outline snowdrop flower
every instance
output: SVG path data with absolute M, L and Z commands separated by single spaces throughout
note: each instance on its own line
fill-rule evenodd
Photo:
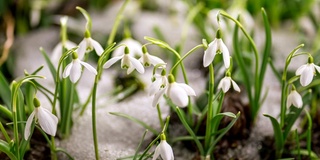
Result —
M 96 75 L 97 73 L 96 69 L 94 68 L 89 64 L 80 60 L 76 52 L 73 52 L 72 57 L 73 58 L 72 62 L 68 64 L 65 68 L 64 72 L 63 73 L 63 78 L 70 76 L 70 78 L 71 82 L 76 83 L 79 79 L 81 75 L 81 69 L 82 71 L 81 65 L 82 65 L 86 68 L 92 73 Z
M 160 155 L 163 160 L 174 160 L 173 151 L 171 146 L 166 142 L 166 138 L 164 134 L 162 133 L 160 137 L 161 139 L 161 140 L 158 146 L 156 147 L 152 160 L 156 160 Z
M 38 120 L 39 124 L 43 131 L 52 136 L 55 136 L 56 134 L 57 126 L 58 122 L 58 118 L 50 112 L 50 111 L 43 107 L 41 107 L 39 100 L 36 98 L 34 98 L 34 100 L 35 110 L 32 112 L 27 120 L 25 128 L 24 135 L 25 140 L 27 140 L 29 138 L 30 134 L 30 130 L 32 122 L 35 116 L 35 120 Z
M 164 68 L 161 73 L 161 75 L 159 74 L 155 74 L 153 77 L 152 84 L 150 86 L 149 92 L 149 96 L 154 95 L 158 92 L 160 91 L 158 90 L 165 88 L 167 86 L 168 82 L 166 75 L 166 72 Z
M 240 88 L 239 87 L 236 83 L 235 80 L 234 82 L 230 76 L 230 73 L 226 73 L 228 74 L 222 79 L 221 80 L 218 85 L 218 89 L 222 89 L 225 94 L 231 87 L 231 83 L 233 88 L 233 89 L 238 92 L 240 92 Z
M 172 101 L 174 104 L 180 107 L 184 107 L 188 105 L 188 96 L 196 96 L 195 91 L 188 85 L 184 83 L 176 83 L 174 79 L 173 75 L 169 75 L 168 78 L 169 84 L 167 89 L 166 94 Z
M 137 59 L 133 58 L 130 54 L 129 48 L 127 47 L 125 47 L 125 53 L 120 56 L 117 56 L 110 59 L 105 63 L 103 67 L 106 68 L 108 68 L 121 59 L 121 68 L 126 69 L 127 69 L 127 74 L 129 74 L 134 70 L 136 69 L 139 73 L 143 74 L 144 73 L 144 69 L 142 64 Z
M 130 56 L 135 57 L 141 57 L 142 55 L 142 50 L 141 52 L 142 45 L 137 41 L 131 38 L 127 38 L 125 39 L 120 42 L 119 41 L 119 45 L 124 44 L 125 46 L 122 46 L 121 46 L 114 50 L 113 55 L 112 53 L 113 57 L 121 56 L 123 53 L 124 47 L 128 47 L 130 52 L 129 51 Z
M 306 86 L 310 84 L 312 82 L 313 78 L 314 74 L 315 76 L 316 70 L 320 73 L 320 67 L 314 64 L 313 62 L 313 58 L 311 57 L 309 57 L 309 61 L 308 63 L 301 66 L 297 69 L 295 74 L 298 76 L 299 74 L 300 76 L 300 82 L 302 86 Z
M 139 61 L 140 59 L 140 61 L 144 66 L 149 67 L 151 65 L 155 66 L 161 64 L 165 65 L 166 63 L 161 59 L 155 56 L 151 55 L 147 52 L 147 50 L 145 46 L 143 46 L 142 49 L 143 54 L 140 58 Z
M 290 107 L 292 105 L 297 106 L 295 107 L 301 108 L 303 104 L 301 95 L 300 95 L 295 89 L 291 91 L 287 98 L 287 107 Z
M 82 57 L 86 54 L 84 53 L 88 53 L 94 49 L 99 57 L 103 52 L 104 51 L 101 45 L 95 40 L 91 38 L 89 31 L 86 31 L 85 34 L 85 38 L 79 43 L 79 47 L 77 52 L 78 52 L 80 59 L 82 59 Z
M 221 38 L 221 31 L 219 30 L 218 29 L 216 38 L 209 44 L 207 49 L 205 51 L 203 59 L 203 63 L 204 67 L 205 67 L 209 66 L 212 62 L 216 54 L 220 54 L 222 53 L 224 64 L 226 68 L 229 68 L 230 64 L 230 56 L 229 51 L 225 44 L 224 43 Z

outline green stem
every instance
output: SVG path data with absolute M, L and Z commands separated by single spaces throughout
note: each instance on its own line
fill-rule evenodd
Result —
M 51 160 L 57 160 L 57 158 L 56 149 L 54 136 L 51 136 L 51 147 L 50 145 L 51 153 Z
M 17 117 L 17 113 L 15 112 L 13 112 L 13 116 L 14 132 L 15 147 L 17 159 L 19 160 L 22 158 L 20 158 L 19 143 L 19 133 L 18 126 Z M 13 107 L 15 107 L 14 105 Z
M 65 135 L 69 136 L 71 127 L 72 114 L 73 110 L 73 104 L 74 100 L 73 102 L 74 96 L 74 89 L 75 85 L 73 84 L 71 84 L 70 89 L 70 97 L 68 106 L 66 116 L 67 114 L 66 119 L 66 126 Z
M 203 46 L 205 45 L 202 44 L 198 45 L 193 48 L 186 53 L 183 57 L 179 59 L 180 60 L 176 62 L 174 66 L 170 69 L 170 74 L 172 74 L 173 70 L 180 64 L 181 64 L 182 61 L 192 53 L 196 50 L 202 47 L 205 47 Z
M 160 110 L 160 106 L 161 105 L 157 104 L 157 108 L 158 116 L 161 128 L 165 127 L 164 126 L 164 123 L 162 117 L 161 108 Z
M 107 42 L 107 46 L 111 45 L 113 43 L 117 30 L 121 20 L 123 17 L 123 15 L 122 14 L 126 6 L 130 0 L 126 0 L 121 7 L 117 14 L 116 19 L 111 32 L 109 38 Z
M 212 64 L 210 64 L 209 67 L 209 89 L 208 106 L 207 116 L 206 125 L 205 142 L 205 149 L 207 149 L 209 148 L 212 141 L 213 141 L 211 136 L 212 130 L 212 128 L 211 121 L 214 115 L 212 114 L 214 113 L 213 108 L 214 90 L 214 68 Z M 204 154 L 203 156 L 205 156 Z
M 92 102 L 92 127 L 93 137 L 95 153 L 96 160 L 99 160 L 100 159 L 99 156 L 98 142 L 97 138 L 96 123 L 96 97 L 98 81 L 99 81 L 98 78 L 98 74 L 95 78 L 95 82 L 93 87 Z

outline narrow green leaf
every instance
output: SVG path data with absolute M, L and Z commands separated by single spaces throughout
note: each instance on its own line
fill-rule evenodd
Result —
M 1 105 L 0 106 L 0 111 L 4 116 L 5 114 L 5 117 L 10 119 L 11 121 L 13 119 L 12 114 L 12 113 L 8 108 Z
M 273 117 L 267 114 L 264 114 L 265 117 L 268 117 L 271 121 L 273 127 L 275 140 L 276 148 L 277 156 L 281 156 L 284 144 L 284 141 L 282 133 L 280 126 L 280 125 L 277 120 Z
M 46 52 L 45 52 L 43 48 L 40 48 L 40 50 L 42 54 L 43 55 L 46 62 L 48 66 L 52 76 L 55 81 L 56 78 L 56 72 L 57 72 L 54 66 Z
M 138 153 L 143 142 L 148 131 L 149 130 L 145 130 L 145 131 L 139 143 L 134 155 L 133 160 L 137 160 L 136 159 L 138 155 Z
M 216 137 L 208 150 L 207 154 L 208 153 L 212 153 L 213 150 L 216 145 L 221 139 L 232 127 L 238 119 L 240 115 L 240 112 L 238 112 L 236 116 L 234 118 L 228 125 L 228 126 L 224 128 L 222 132 Z M 230 114 L 224 114 L 227 115 L 232 115 Z M 232 116 L 231 116 L 232 118 L 234 117 Z
M 70 160 L 74 160 L 74 159 L 65 149 L 58 147 L 56 148 L 56 152 L 61 152 L 65 154 L 65 156 L 66 154 L 69 159 Z
M 154 135 L 157 135 L 158 133 L 155 129 L 148 125 L 144 122 L 138 119 L 126 114 L 117 112 L 109 112 L 110 114 L 121 117 L 128 119 L 142 126 L 146 129 L 150 130 Z
M 312 143 L 311 145 L 312 141 L 311 143 L 312 139 L 312 119 L 308 111 L 308 110 L 305 109 L 306 114 L 308 122 L 308 127 L 306 133 L 307 131 L 307 149 L 309 158 L 311 159 L 313 158 L 311 154 L 312 152 L 311 147 Z
M 284 130 L 283 133 L 283 138 L 285 141 L 291 131 L 291 129 L 294 124 L 299 117 L 303 109 L 304 108 L 299 108 L 292 106 L 291 108 L 290 106 L 290 111 L 285 118 L 285 125 L 283 129 Z
M 10 86 L 6 79 L 1 71 L 0 72 L 0 97 L 4 103 L 7 108 L 11 110 L 11 99 L 10 94 L 11 96 Z
M 12 160 L 17 160 L 16 156 L 10 151 L 11 149 L 9 145 L 9 144 L 2 140 L 0 140 L 0 151 L 4 153 Z

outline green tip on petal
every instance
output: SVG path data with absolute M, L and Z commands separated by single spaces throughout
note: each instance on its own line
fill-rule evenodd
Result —
M 175 79 L 173 75 L 171 73 L 170 75 L 169 73 L 168 78 L 169 83 L 174 83 L 175 81 Z
M 221 39 L 222 38 L 222 34 L 220 29 L 218 29 L 216 33 L 216 37 L 217 39 Z
M 126 54 L 129 54 L 130 52 L 129 48 L 126 46 L 124 50 L 125 55 Z
M 161 133 L 160 138 L 162 140 L 166 140 L 166 137 L 164 133 Z
M 78 54 L 75 52 L 72 53 L 72 58 L 75 59 L 79 58 L 78 57 Z
M 35 107 L 40 107 L 40 102 L 38 98 L 34 98 L 33 101 Z
M 166 70 L 164 69 L 162 69 L 161 74 L 161 76 L 165 76 L 166 74 Z
M 144 45 L 142 48 L 143 55 L 144 54 L 148 53 L 147 52 L 147 49 Z

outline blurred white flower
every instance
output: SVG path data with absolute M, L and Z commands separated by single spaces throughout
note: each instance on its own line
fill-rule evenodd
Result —
M 149 54 L 147 51 L 146 47 L 145 46 L 142 48 L 143 54 L 140 58 L 141 59 L 139 59 L 142 64 L 147 67 L 149 67 L 151 65 L 155 66 L 161 64 L 163 64 L 165 66 L 166 63 L 161 59 L 160 58 Z
M 69 50 L 77 46 L 74 42 L 68 40 L 63 44 L 60 42 L 55 46 L 52 52 L 52 55 L 51 56 L 53 64 L 57 64 L 59 60 L 63 53 L 62 54 L 63 47 L 67 50 Z
M 230 56 L 229 51 L 225 44 L 223 42 L 221 38 L 220 31 L 219 29 L 217 32 L 217 38 L 216 38 L 210 43 L 209 43 L 208 47 L 205 51 L 203 59 L 203 66 L 206 67 L 210 65 L 214 59 L 214 57 L 217 55 L 215 54 L 220 54 L 222 53 L 224 64 L 226 68 L 229 68 L 230 64 Z
M 300 82 L 302 86 L 306 86 L 310 84 L 311 83 L 316 72 L 316 69 L 320 74 L 320 67 L 318 66 L 313 63 L 309 63 L 305 64 L 301 66 L 296 70 L 296 74 L 297 76 L 300 75 Z
M 45 108 L 40 106 L 40 102 L 35 97 L 35 109 L 30 115 L 27 120 L 24 133 L 24 139 L 26 140 L 29 138 L 30 134 L 30 130 L 32 122 L 35 116 L 35 120 L 38 120 L 39 124 L 43 131 L 52 136 L 55 136 L 56 134 L 57 126 L 58 122 L 58 118 L 48 110 Z
M 295 90 L 292 90 L 288 96 L 287 99 L 287 107 L 290 107 L 292 105 L 297 106 L 295 107 L 301 108 L 303 104 L 302 98 L 300 94 Z
M 166 87 L 168 83 L 168 82 L 167 78 L 165 74 L 163 75 L 155 74 L 154 77 L 154 79 L 152 83 L 149 88 L 149 95 L 152 96 L 150 95 L 155 95 L 159 90 Z
M 86 68 L 92 73 L 96 75 L 97 73 L 96 69 L 94 68 L 89 64 L 80 60 L 77 56 L 75 52 L 73 54 L 73 58 L 72 62 L 68 64 L 65 68 L 64 72 L 63 73 L 63 78 L 70 76 L 70 78 L 71 82 L 76 83 L 79 79 L 80 78 L 82 69 L 81 66 L 82 65 Z
M 161 140 L 158 146 L 156 147 L 152 160 L 156 160 L 160 155 L 163 160 L 174 160 L 174 157 L 172 148 L 166 141 L 164 134 L 163 134 L 160 136 L 165 138 L 163 140 L 161 137 Z
M 77 51 L 80 59 L 82 59 L 86 52 L 87 53 L 88 53 L 94 49 L 99 57 L 103 52 L 104 51 L 101 45 L 95 40 L 90 37 L 86 37 L 79 43 L 79 47 Z
M 240 92 L 240 88 L 239 87 L 236 83 L 236 82 L 232 80 L 230 76 L 226 76 L 222 79 L 221 80 L 218 85 L 218 89 L 222 89 L 225 94 L 231 87 L 231 83 L 233 88 L 233 89 L 238 92 Z
M 114 50 L 112 56 L 114 57 L 121 56 L 123 53 L 123 49 L 124 51 L 126 45 L 129 49 L 129 54 L 133 57 L 141 57 L 142 55 L 142 45 L 137 41 L 131 38 L 127 38 L 118 43 L 120 44 L 118 45 L 120 45 L 124 44 L 125 46 L 121 46 Z
M 106 68 L 108 68 L 121 59 L 121 68 L 126 69 L 127 69 L 127 74 L 129 74 L 134 70 L 136 69 L 139 73 L 143 74 L 144 73 L 144 69 L 142 64 L 136 59 L 130 55 L 130 53 L 129 48 L 125 47 L 125 53 L 120 56 L 117 56 L 110 59 L 105 63 L 103 67 Z

